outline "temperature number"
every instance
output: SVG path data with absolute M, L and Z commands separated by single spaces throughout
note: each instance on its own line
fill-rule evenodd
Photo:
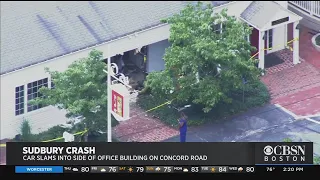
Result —
M 246 167 L 246 172 L 254 172 L 255 171 L 254 167 Z
M 115 167 L 109 167 L 109 172 L 117 172 L 117 168 Z
M 227 172 L 227 167 L 219 167 L 218 170 L 220 173 L 223 172 Z
M 191 172 L 199 172 L 199 168 L 197 167 L 191 167 Z
M 166 172 L 170 173 L 172 171 L 172 167 L 164 167 L 164 172 Z
M 136 169 L 136 172 L 140 173 L 144 172 L 144 167 L 136 167 L 137 171 Z
M 89 167 L 81 167 L 81 172 L 89 172 L 90 168 L 89 170 Z

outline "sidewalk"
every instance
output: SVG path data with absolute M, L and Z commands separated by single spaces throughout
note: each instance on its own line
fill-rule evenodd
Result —
M 312 115 L 316 114 L 320 112 L 320 52 L 316 51 L 312 44 L 311 39 L 313 35 L 309 33 L 313 31 L 305 27 L 302 27 L 300 31 L 301 32 L 299 41 L 300 49 L 299 53 L 302 60 L 301 63 L 291 68 L 281 70 L 272 74 L 268 74 L 262 77 L 261 79 L 267 86 L 271 94 L 272 99 L 270 103 L 279 104 L 296 114 L 301 116 Z M 292 54 L 291 52 L 290 62 L 292 62 Z
M 176 128 L 170 127 L 163 123 L 158 119 L 147 114 L 143 114 L 143 110 L 136 106 L 131 106 L 130 113 L 130 117 L 134 117 L 133 118 L 123 122 L 120 122 L 120 124 L 113 128 L 113 133 L 115 137 L 124 142 L 160 142 L 164 140 L 175 136 L 179 134 L 178 130 Z M 135 116 L 139 114 L 139 116 Z
M 307 90 L 298 92 L 294 94 L 289 95 L 274 99 L 272 101 L 273 104 L 279 104 L 297 115 L 301 116 L 305 116 L 319 114 L 320 112 L 320 86 L 319 86 Z
M 300 56 L 300 57 L 306 61 L 311 64 L 315 67 L 320 70 L 320 52 L 317 51 L 312 44 L 312 42 L 311 40 L 314 35 L 309 32 L 313 32 L 313 31 L 307 28 L 302 26 L 301 32 L 300 35 L 299 45 L 300 51 L 299 50 Z

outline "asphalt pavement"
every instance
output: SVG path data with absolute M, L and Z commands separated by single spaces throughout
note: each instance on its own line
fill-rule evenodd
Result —
M 187 134 L 187 142 L 283 142 L 285 138 L 289 138 L 296 142 L 314 142 L 314 153 L 320 156 L 320 118 L 311 118 L 319 123 L 316 123 L 306 119 L 295 120 L 292 116 L 274 105 L 267 105 L 260 108 L 254 109 L 240 115 L 226 119 L 196 127 L 190 129 Z M 164 141 L 167 142 L 179 142 L 179 136 L 177 136 Z

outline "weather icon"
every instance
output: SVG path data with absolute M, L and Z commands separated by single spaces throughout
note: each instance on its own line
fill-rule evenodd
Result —
M 183 172 L 188 172 L 189 171 L 186 167 L 185 169 L 184 167 Z
M 162 168 L 159 167 L 155 168 L 155 171 L 160 171 L 161 169 Z
M 72 171 L 77 172 L 79 171 L 78 168 L 73 168 Z
M 242 166 L 241 168 L 240 166 L 238 169 L 238 172 L 242 172 L 243 170 Z
M 106 169 L 103 168 L 99 171 L 103 172 L 106 172 Z

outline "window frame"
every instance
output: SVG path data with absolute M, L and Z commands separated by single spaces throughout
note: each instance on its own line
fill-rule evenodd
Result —
M 34 99 L 42 96 L 39 91 L 40 88 L 44 86 L 48 88 L 49 83 L 48 78 L 44 78 L 39 80 L 38 80 L 27 84 L 27 112 L 30 112 L 43 108 L 44 106 L 40 104 L 36 105 L 32 105 L 28 102 Z
M 217 34 L 222 34 L 223 30 L 223 23 L 217 23 L 213 25 L 213 32 Z
M 269 29 L 271 30 L 268 30 L 268 48 L 273 48 L 273 29 Z
M 52 82 L 52 78 L 50 84 L 50 89 L 55 89 L 55 85 L 53 81 Z
M 25 90 L 24 85 L 20 85 L 22 86 L 17 86 L 15 89 L 15 116 L 17 116 L 21 115 L 25 113 Z
M 251 37 L 248 33 L 248 35 L 244 36 L 244 38 L 249 44 L 251 41 Z

